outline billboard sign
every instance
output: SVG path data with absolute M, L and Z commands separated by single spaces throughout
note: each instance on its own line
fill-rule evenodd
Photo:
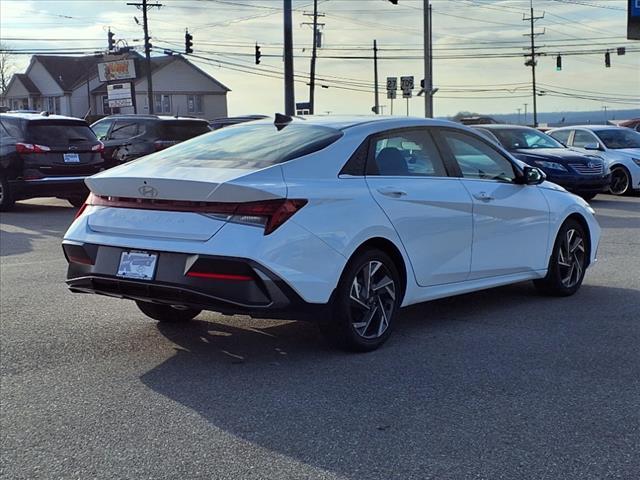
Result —
M 628 0 L 628 14 L 627 35 L 627 39 L 632 40 L 640 40 L 640 0 Z
M 132 89 L 130 83 L 120 83 L 116 84 L 111 84 L 107 85 L 108 101 L 110 108 L 132 106 Z
M 124 60 L 119 60 L 101 63 L 98 64 L 98 75 L 101 82 L 107 82 L 130 79 L 136 78 L 135 65 L 134 59 L 122 59 Z

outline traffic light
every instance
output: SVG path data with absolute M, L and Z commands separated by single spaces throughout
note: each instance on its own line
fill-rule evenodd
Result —
M 185 33 L 185 53 L 188 54 L 192 54 L 193 52 L 193 37 L 187 30 Z
M 108 49 L 109 51 L 114 50 L 115 46 L 115 42 L 116 44 L 114 37 L 115 35 L 109 28 L 108 33 Z
M 607 51 L 605 54 L 605 67 L 609 68 L 611 67 L 610 52 Z
M 262 55 L 261 56 L 260 47 L 256 42 L 255 49 L 255 63 L 256 65 L 260 64 L 260 59 Z
M 561 71 L 562 69 L 562 59 L 560 55 L 558 55 L 556 59 L 556 69 L 557 71 Z

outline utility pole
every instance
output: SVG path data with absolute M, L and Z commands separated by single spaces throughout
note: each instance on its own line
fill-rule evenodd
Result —
M 374 110 L 376 115 L 380 113 L 379 96 L 378 72 L 378 63 L 377 54 L 378 50 L 377 45 L 377 40 L 374 39 L 373 45 L 374 59 L 374 88 L 375 92 L 374 99 Z
M 143 12 L 143 25 L 145 48 L 145 59 L 147 82 L 148 109 L 150 114 L 154 113 L 153 89 L 152 82 L 151 61 L 150 54 L 151 46 L 148 25 L 148 17 L 147 13 L 149 9 L 155 7 L 159 8 L 164 5 L 157 3 L 149 4 L 146 0 L 142 0 L 142 3 L 126 3 L 130 6 L 134 6 Z
M 520 125 L 521 123 L 521 108 L 517 108 L 517 124 Z
M 295 95 L 294 88 L 293 55 L 292 13 L 292 0 L 283 0 L 284 20 L 284 80 L 285 114 L 291 116 L 295 115 Z
M 524 125 L 528 124 L 527 123 L 527 110 L 528 104 L 526 103 L 524 103 Z
M 318 25 L 318 16 L 324 17 L 324 14 L 318 14 L 317 5 L 318 7 L 318 0 L 314 0 L 313 10 L 313 14 L 303 14 L 306 16 L 312 16 L 314 20 L 310 23 L 303 23 L 303 25 L 312 25 L 313 29 L 313 39 L 310 72 L 310 83 L 309 102 L 310 106 L 309 113 L 313 116 L 315 105 L 315 75 L 317 55 L 317 50 L 319 42 L 318 34 L 319 34 L 318 26 L 324 26 L 324 23 Z
M 604 119 L 605 125 L 607 122 L 607 112 L 608 106 L 606 105 L 605 104 L 602 108 L 604 112 Z
M 530 21 L 530 33 L 523 36 L 530 36 L 530 47 L 531 51 L 529 60 L 525 62 L 525 66 L 530 66 L 532 70 L 532 84 L 533 106 L 533 127 L 538 127 L 537 114 L 537 102 L 536 79 L 536 63 L 537 65 L 536 57 L 537 55 L 535 49 L 535 37 L 543 34 L 546 32 L 538 33 L 534 33 L 534 25 L 535 21 L 544 18 L 544 13 L 539 17 L 534 16 L 533 4 L 533 0 L 530 0 L 530 17 L 523 16 L 523 21 Z
M 424 76 L 425 82 L 424 89 L 425 111 L 425 118 L 433 118 L 433 81 L 432 77 L 433 73 L 432 62 L 432 39 L 431 16 L 431 8 L 429 0 L 423 0 L 423 23 L 424 37 L 423 41 L 424 53 Z

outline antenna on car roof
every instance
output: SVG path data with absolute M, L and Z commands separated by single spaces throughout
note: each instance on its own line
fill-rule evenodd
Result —
M 290 123 L 294 120 L 293 119 L 292 116 L 287 115 L 278 113 L 275 113 L 275 117 L 274 124 L 279 132 L 281 130 L 284 128 Z

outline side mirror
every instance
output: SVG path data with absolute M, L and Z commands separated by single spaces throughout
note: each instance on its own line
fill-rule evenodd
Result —
M 546 180 L 546 174 L 541 170 L 535 167 L 525 166 L 523 172 L 523 183 L 527 185 L 538 185 L 542 183 Z
M 601 147 L 599 143 L 597 142 L 593 143 L 587 144 L 583 147 L 585 150 L 601 150 Z

